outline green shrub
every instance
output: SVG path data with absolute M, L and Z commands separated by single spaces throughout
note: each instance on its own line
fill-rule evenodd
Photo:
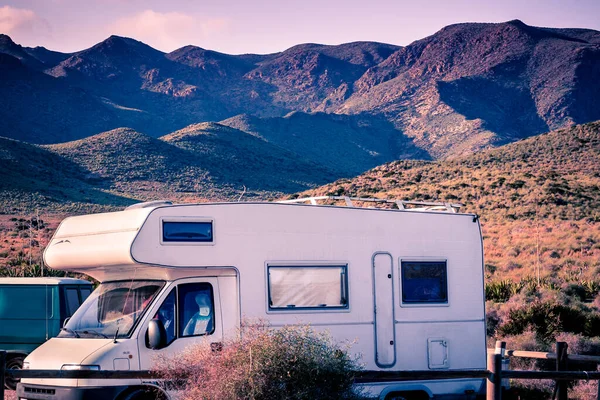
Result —
M 519 335 L 529 329 L 534 331 L 539 342 L 547 344 L 553 343 L 555 339 L 560 333 L 565 332 L 584 335 L 590 337 L 596 336 L 600 330 L 600 314 L 585 307 L 568 306 L 552 302 L 538 301 L 533 302 L 510 309 L 508 313 L 508 318 L 498 327 L 497 331 L 501 336 L 514 335 Z
M 221 351 L 212 351 L 208 343 L 197 345 L 189 348 L 183 353 L 170 358 L 164 358 L 157 363 L 156 372 L 165 379 L 186 382 L 186 388 L 183 393 L 182 399 L 257 399 L 360 399 L 360 395 L 353 387 L 354 376 L 359 369 L 356 361 L 349 357 L 346 350 L 334 342 L 329 334 L 316 332 L 308 326 L 293 327 L 287 326 L 280 329 L 271 329 L 262 324 L 246 325 L 240 338 L 226 342 Z
M 585 299 L 587 300 L 591 300 L 595 298 L 600 292 L 600 281 L 590 280 L 583 280 L 581 283 L 585 291 Z
M 563 286 L 563 291 L 567 296 L 575 298 L 581 301 L 585 301 L 587 297 L 587 292 L 584 286 L 579 284 L 573 283 L 568 283 Z
M 500 280 L 502 281 L 492 282 L 486 284 L 485 289 L 486 300 L 497 302 L 505 302 L 509 300 L 511 296 L 517 293 L 519 289 L 518 284 L 513 282 L 509 280 Z

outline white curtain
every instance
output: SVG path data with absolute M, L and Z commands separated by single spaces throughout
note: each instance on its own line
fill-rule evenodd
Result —
M 293 306 L 298 307 L 332 307 L 346 305 L 341 303 L 342 295 L 342 282 L 341 275 L 344 269 L 343 267 L 269 267 L 269 278 L 271 302 L 271 306 L 276 308 Z

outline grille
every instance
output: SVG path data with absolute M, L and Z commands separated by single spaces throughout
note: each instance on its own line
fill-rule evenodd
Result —
M 40 394 L 55 395 L 55 389 L 39 388 L 33 387 L 29 387 L 25 386 L 24 389 L 25 392 L 28 393 Z

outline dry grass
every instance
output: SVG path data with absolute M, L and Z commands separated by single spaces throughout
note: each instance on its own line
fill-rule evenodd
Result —
M 37 265 L 39 266 L 41 262 L 43 249 L 48 243 L 52 235 L 63 217 L 59 215 L 48 215 L 44 214 L 39 216 L 7 215 L 0 215 L 0 267 L 11 268 L 18 270 L 22 268 Z M 0 276 L 3 274 L 0 269 Z

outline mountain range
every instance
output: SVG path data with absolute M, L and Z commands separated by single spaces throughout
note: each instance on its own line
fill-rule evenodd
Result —
M 166 54 L 134 39 L 112 36 L 86 50 L 69 53 L 20 46 L 5 35 L 0 35 L 0 128 L 1 192 L 5 212 L 29 206 L 50 207 L 65 205 L 76 210 L 82 203 L 106 207 L 162 197 L 182 201 L 247 197 L 269 198 L 305 190 L 343 178 L 347 179 L 387 163 L 405 159 L 410 167 L 463 158 L 486 149 L 504 145 L 549 131 L 600 119 L 600 108 L 595 100 L 600 97 L 600 32 L 584 29 L 559 29 L 531 27 L 518 20 L 495 24 L 468 23 L 449 26 L 430 36 L 404 47 L 374 42 L 357 42 L 338 45 L 301 44 L 279 53 L 260 55 L 229 55 L 189 45 Z
M 229 55 L 189 45 L 166 54 L 134 39 L 112 36 L 88 49 L 69 54 L 56 52 L 40 47 L 30 48 L 17 45 L 7 35 L 0 35 L 0 135 L 37 144 L 58 143 L 80 139 L 117 128 L 127 127 L 157 138 L 196 123 L 238 120 L 258 121 L 266 118 L 265 125 L 274 126 L 272 118 L 283 118 L 293 112 L 305 113 L 303 118 L 287 118 L 287 126 L 278 125 L 279 143 L 308 127 L 324 130 L 330 120 L 322 115 L 353 115 L 368 124 L 388 123 L 386 129 L 395 131 L 394 141 L 420 149 L 420 158 L 445 159 L 507 143 L 558 128 L 600 119 L 600 109 L 595 101 L 600 94 L 600 32 L 586 29 L 560 29 L 532 27 L 517 20 L 503 23 L 468 23 L 449 26 L 430 36 L 404 47 L 374 42 L 358 42 L 336 45 L 302 44 L 279 53 L 263 55 Z

